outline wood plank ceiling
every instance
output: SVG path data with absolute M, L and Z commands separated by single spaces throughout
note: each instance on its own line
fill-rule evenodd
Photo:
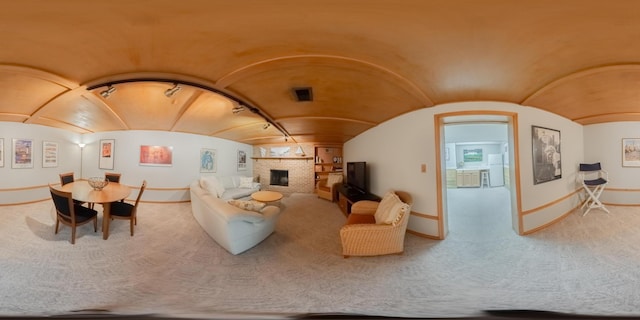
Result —
M 6 2 L 0 12 L 1 47 L 0 54 L 0 120 L 46 125 L 84 133 L 118 130 L 164 130 L 213 136 L 250 144 L 282 143 L 285 136 L 296 142 L 339 144 L 387 120 L 411 111 L 445 103 L 463 101 L 506 101 L 547 110 L 582 124 L 640 119 L 640 0 L 597 1 L 581 0 L 397 0 L 250 1 L 184 0 L 92 1 L 74 0 L 23 0 Z M 297 102 L 290 89 L 309 86 L 313 91 L 313 101 Z M 99 94 L 111 83 L 116 90 L 107 99 Z M 182 89 L 169 98 L 163 92 L 179 83 Z M 248 106 L 244 112 L 231 112 L 240 105 Z

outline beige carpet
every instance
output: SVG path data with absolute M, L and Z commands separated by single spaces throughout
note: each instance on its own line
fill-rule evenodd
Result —
M 110 238 L 106 241 L 89 226 L 80 226 L 76 245 L 71 245 L 69 228 L 64 227 L 58 235 L 53 234 L 54 217 L 51 202 L 0 208 L 0 315 L 25 315 L 59 314 L 88 309 L 109 310 L 116 313 L 197 316 L 228 314 L 270 315 L 275 316 L 308 313 L 348 313 L 410 317 L 449 317 L 482 315 L 481 310 L 528 309 L 602 315 L 640 315 L 640 213 L 638 208 L 610 207 L 611 215 L 595 210 L 584 218 L 576 213 L 548 229 L 525 238 L 504 231 L 495 236 L 467 237 L 455 231 L 444 241 L 429 240 L 407 234 L 405 255 L 342 259 L 338 231 L 345 219 L 336 205 L 307 194 L 294 194 L 283 199 L 283 212 L 275 233 L 258 246 L 238 256 L 231 255 L 214 243 L 192 218 L 189 204 L 142 204 L 135 236 L 130 238 L 126 221 L 113 221 Z

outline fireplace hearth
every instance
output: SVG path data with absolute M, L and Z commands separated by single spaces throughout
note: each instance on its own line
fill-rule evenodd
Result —
M 277 170 L 271 169 L 270 172 L 270 185 L 281 186 L 288 186 L 289 184 L 288 170 Z

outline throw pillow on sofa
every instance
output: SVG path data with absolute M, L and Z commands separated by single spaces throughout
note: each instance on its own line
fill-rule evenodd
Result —
M 399 198 L 393 191 L 388 191 L 383 197 L 383 198 L 379 204 L 374 215 L 376 224 L 392 224 L 396 219 L 400 213 L 402 201 Z
M 217 197 L 221 197 L 225 190 L 225 189 L 221 182 L 214 176 L 207 176 L 205 177 L 201 177 L 200 181 L 201 187 L 211 194 Z
M 240 188 L 253 188 L 253 177 L 240 177 L 239 189 Z
M 228 203 L 244 210 L 260 212 L 265 207 L 265 203 L 260 202 L 253 200 L 229 200 Z

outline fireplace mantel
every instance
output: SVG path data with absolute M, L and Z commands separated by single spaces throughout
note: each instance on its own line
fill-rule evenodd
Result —
M 253 176 L 258 177 L 264 189 L 267 190 L 280 192 L 286 195 L 293 193 L 313 193 L 315 188 L 314 169 L 314 157 L 258 157 L 252 157 L 253 161 Z M 288 170 L 288 186 L 282 186 L 270 185 L 270 169 L 281 170 Z

